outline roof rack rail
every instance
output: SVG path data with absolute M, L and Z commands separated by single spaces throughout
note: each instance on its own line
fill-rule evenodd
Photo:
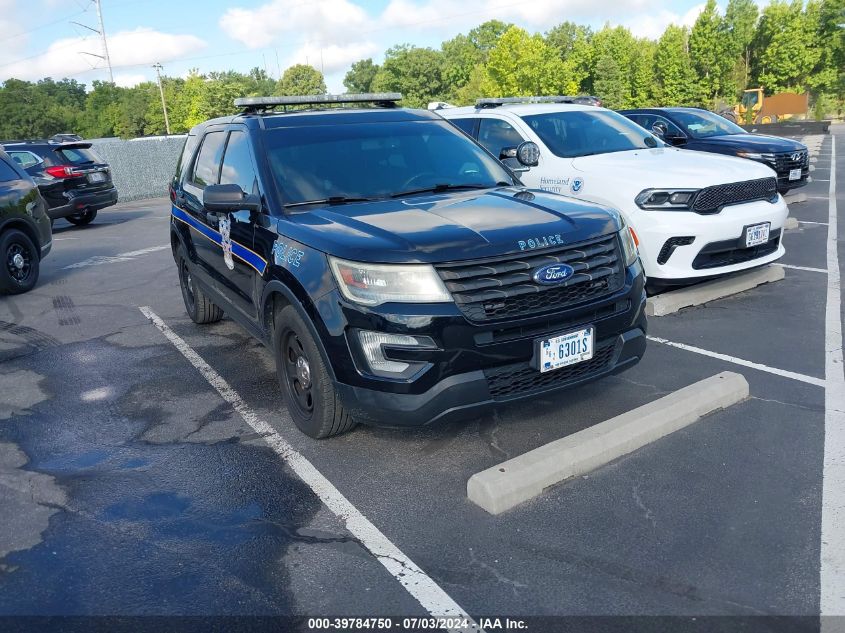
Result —
M 336 95 L 332 94 L 316 95 L 282 96 L 249 97 L 234 99 L 234 105 L 243 109 L 244 113 L 255 113 L 270 110 L 280 106 L 286 109 L 291 106 L 356 103 L 371 103 L 377 107 L 391 108 L 396 107 L 396 103 L 402 99 L 402 95 L 398 93 L 364 93 L 360 94 L 344 94 Z
M 476 108 L 490 108 L 508 104 L 525 104 L 548 103 L 575 103 L 579 96 L 572 96 L 559 95 L 555 96 L 533 96 L 481 98 L 476 100 Z

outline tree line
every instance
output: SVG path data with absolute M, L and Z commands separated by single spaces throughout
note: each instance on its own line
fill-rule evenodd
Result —
M 845 96 L 845 0 L 775 0 L 760 11 L 754 0 L 730 0 L 722 14 L 713 0 L 709 0 L 691 28 L 669 25 L 657 40 L 635 36 L 627 27 L 607 25 L 598 30 L 566 21 L 540 35 L 495 19 L 442 43 L 439 49 L 400 44 L 387 50 L 381 65 L 368 58 L 353 63 L 343 82 L 349 92 L 402 92 L 405 106 L 420 107 L 433 100 L 466 105 L 483 96 L 562 94 L 595 94 L 611 109 L 657 105 L 693 105 L 716 110 L 736 102 L 745 88 L 762 86 L 768 94 L 784 91 L 810 92 L 815 116 L 842 115 Z M 166 133 L 158 84 L 149 81 L 127 89 L 95 80 L 90 91 L 74 79 L 46 79 L 35 82 L 7 79 L 0 88 L 0 138 L 40 138 L 60 132 L 76 132 L 87 138 L 118 136 L 126 138 Z M 180 133 L 211 117 L 234 113 L 233 100 L 239 96 L 317 94 L 327 92 L 323 74 L 309 65 L 297 64 L 287 69 L 278 81 L 257 67 L 246 73 L 232 71 L 201 74 L 194 70 L 185 78 L 162 78 L 172 133 Z

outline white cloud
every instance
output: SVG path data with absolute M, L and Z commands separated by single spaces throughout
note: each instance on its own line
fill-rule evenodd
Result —
M 294 53 L 287 59 L 286 67 L 297 63 L 306 63 L 318 69 L 322 68 L 326 75 L 345 69 L 354 62 L 364 58 L 371 57 L 381 51 L 379 46 L 373 42 L 365 42 L 340 45 L 321 46 L 320 43 L 306 42 Z
M 671 24 L 690 27 L 693 25 L 704 8 L 705 4 L 697 4 L 682 14 L 663 9 L 652 13 L 637 15 L 627 20 L 622 21 L 623 25 L 629 28 L 636 37 L 645 37 L 657 40 L 662 34 L 667 26 Z
M 144 74 L 120 73 L 116 73 L 114 76 L 115 85 L 122 87 L 133 87 L 148 80 L 148 76 Z
M 0 66 L 0 79 L 12 77 L 31 80 L 47 77 L 60 78 L 88 73 L 97 67 L 104 78 L 105 66 L 103 60 L 85 53 L 103 54 L 99 40 L 96 36 L 60 39 L 53 42 L 46 51 L 30 59 L 19 59 Z M 109 36 L 108 44 L 112 66 L 116 69 L 130 67 L 140 68 L 158 61 L 165 62 L 194 53 L 206 47 L 206 43 L 198 37 L 188 34 L 169 34 L 147 28 L 140 27 L 134 30 L 117 32 Z

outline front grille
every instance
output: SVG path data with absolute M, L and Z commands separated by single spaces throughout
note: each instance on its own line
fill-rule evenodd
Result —
M 615 347 L 612 342 L 596 349 L 592 359 L 544 373 L 526 363 L 520 363 L 484 370 L 491 396 L 495 400 L 505 400 L 564 386 L 568 383 L 600 373 L 610 365 L 614 357 Z
M 777 180 L 773 177 L 712 186 L 700 190 L 696 196 L 693 205 L 693 211 L 703 214 L 718 213 L 724 206 L 743 203 L 758 200 L 765 200 L 774 201 L 777 197 Z
M 616 234 L 573 245 L 560 246 L 538 252 L 526 252 L 493 258 L 437 266 L 438 273 L 461 310 L 471 321 L 484 321 L 531 316 L 564 309 L 586 301 L 608 295 L 618 290 L 624 282 L 624 269 Z M 563 283 L 552 286 L 537 284 L 533 278 L 533 273 L 540 266 L 564 262 L 573 268 L 575 274 Z
M 744 247 L 735 240 L 711 243 L 705 246 L 693 260 L 692 267 L 697 270 L 708 269 L 744 263 L 755 259 L 764 257 L 773 253 L 778 249 L 782 230 L 778 229 L 772 232 L 767 243 L 752 247 Z
M 800 150 L 798 151 L 788 152 L 775 154 L 776 171 L 779 173 L 787 172 L 793 169 L 803 169 L 809 166 L 809 155 L 807 150 Z

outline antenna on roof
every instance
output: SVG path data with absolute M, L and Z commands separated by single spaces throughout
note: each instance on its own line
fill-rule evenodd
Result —
M 233 104 L 237 107 L 242 108 L 244 113 L 256 113 L 270 110 L 279 106 L 286 107 L 291 106 L 357 103 L 372 103 L 375 107 L 393 108 L 402 98 L 401 93 L 362 93 L 364 94 L 318 95 L 248 97 L 235 99 Z

